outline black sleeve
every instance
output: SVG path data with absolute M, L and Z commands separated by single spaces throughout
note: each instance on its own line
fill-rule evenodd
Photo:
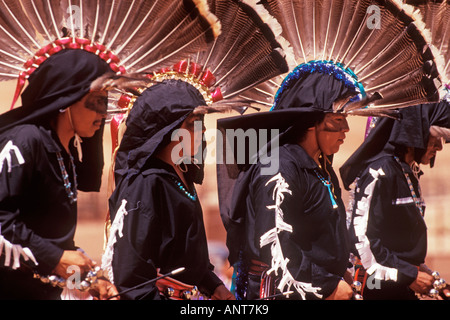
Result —
M 112 259 L 113 281 L 120 292 L 141 284 L 158 277 L 156 267 L 161 238 L 159 218 L 157 214 L 158 210 L 158 187 L 153 183 L 134 183 L 133 188 L 133 192 L 129 192 L 125 198 L 121 199 L 116 212 L 114 212 L 114 219 L 112 223 L 109 238 L 109 242 L 116 242 L 111 244 L 114 246 Z M 144 299 L 159 299 L 159 294 L 155 283 L 150 283 L 129 292 L 122 296 L 122 299 L 129 299 L 133 300 Z
M 259 177 L 254 190 L 255 198 L 254 203 L 258 217 L 256 221 L 257 241 L 265 261 L 281 276 L 281 291 L 295 290 L 303 297 L 311 298 L 313 295 L 316 299 L 326 297 L 333 292 L 341 278 L 328 272 L 322 267 L 314 262 L 313 252 L 308 252 L 298 244 L 295 238 L 306 226 L 302 220 L 304 215 L 305 191 L 304 185 L 297 172 L 286 166 L 281 166 L 279 173 L 274 176 Z M 297 222 L 292 223 L 293 219 Z
M 35 165 L 35 159 L 39 159 L 39 141 L 34 138 L 38 134 L 31 135 L 27 133 L 25 137 L 19 136 L 6 139 L 0 146 L 0 189 L 0 235 L 3 237 L 4 245 L 8 244 L 20 248 L 28 248 L 39 264 L 38 271 L 48 275 L 56 267 L 63 253 L 63 250 L 35 233 L 21 220 L 20 203 L 28 200 L 23 197 L 31 186 L 32 188 L 32 178 Z M 14 268 L 18 267 L 16 262 Z M 11 263 L 10 267 L 14 267 Z
M 392 199 L 394 180 L 391 172 L 386 168 L 380 168 L 377 170 L 371 169 L 363 176 L 360 179 L 358 200 L 355 205 L 353 223 L 354 232 L 358 240 L 356 247 L 361 258 L 363 264 L 370 274 L 376 273 L 376 277 L 385 280 L 391 280 L 408 285 L 414 281 L 417 276 L 418 271 L 417 267 L 399 258 L 398 254 L 383 244 L 383 235 L 386 231 L 383 223 L 389 215 L 393 213 L 392 203 Z

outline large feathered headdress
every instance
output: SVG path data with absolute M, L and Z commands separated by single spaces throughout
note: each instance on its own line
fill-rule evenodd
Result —
M 281 36 L 287 39 L 292 49 L 290 52 L 291 72 L 286 78 L 277 80 L 281 87 L 272 86 L 277 92 L 265 90 L 274 97 L 274 110 L 283 106 L 282 98 L 296 85 L 308 75 L 313 74 L 329 75 L 357 93 L 360 98 L 356 98 L 350 94 L 344 95 L 339 101 L 331 101 L 333 106 L 331 111 L 357 115 L 391 115 L 394 109 L 421 103 L 439 101 L 439 90 L 444 77 L 442 58 L 437 50 L 430 46 L 429 34 L 416 11 L 411 7 L 395 0 L 389 1 L 370 0 L 366 1 L 346 0 L 311 1 L 281 0 L 264 0 L 259 4 L 254 4 L 258 11 L 275 18 L 281 27 Z
M 429 31 L 431 44 L 435 49 L 439 51 L 443 59 L 442 62 L 442 67 L 443 71 L 442 78 L 447 90 L 450 90 L 450 26 L 449 22 L 450 18 L 450 2 L 446 0 L 435 1 L 431 0 L 406 0 L 405 2 L 417 8 L 421 16 L 427 30 Z
M 446 0 L 441 1 L 421 0 L 407 0 L 406 3 L 416 6 L 419 10 L 425 24 L 430 33 L 431 43 L 435 50 L 439 50 L 440 54 L 443 58 L 443 78 L 445 94 L 443 98 L 448 106 L 450 103 L 450 23 L 450 1 Z M 448 142 L 450 142 L 450 130 L 444 127 L 432 126 L 431 129 L 433 135 L 443 137 Z M 448 116 L 449 120 L 447 127 L 450 127 L 450 111 Z
M 128 90 L 136 85 L 136 81 L 123 81 L 119 75 L 150 70 L 180 59 L 180 53 L 195 52 L 202 49 L 220 33 L 220 24 L 217 19 L 209 10 L 205 0 L 162 1 L 158 0 L 135 0 L 131 1 L 115 0 L 2 0 L 0 4 L 0 81 L 17 79 L 17 86 L 12 105 L 13 108 L 28 80 L 28 86 L 22 97 L 22 106 L 2 115 L 0 119 L 0 131 L 21 123 L 37 123 L 68 107 L 80 99 L 92 89 L 109 89 L 115 85 Z M 92 138 L 86 138 L 81 145 L 77 143 L 78 148 L 72 152 L 84 155 L 83 162 L 76 161 L 79 189 L 85 191 L 99 190 L 103 165 L 102 140 L 102 129 Z M 115 81 L 108 86 L 95 80 L 107 72 L 115 75 Z
M 212 14 L 216 16 L 221 24 L 221 34 L 204 49 L 191 54 L 187 51 L 181 51 L 184 55 L 184 59 L 172 66 L 168 64 L 165 68 L 159 69 L 155 68 L 153 72 L 148 74 L 148 85 L 140 89 L 141 91 L 148 87 L 165 80 L 177 79 L 187 82 L 196 88 L 204 98 L 206 105 L 202 108 L 203 112 L 221 112 L 231 110 L 235 110 L 243 114 L 248 107 L 253 107 L 266 97 L 263 92 L 259 92 L 250 98 L 246 95 L 252 88 L 288 71 L 288 67 L 282 47 L 277 40 L 277 33 L 273 31 L 269 25 L 265 23 L 253 8 L 238 0 L 209 0 L 208 4 Z M 138 95 L 127 93 L 115 99 L 115 112 L 124 113 L 132 107 Z M 124 117 L 120 115 L 112 119 L 113 148 L 118 147 L 121 134 L 117 131 L 124 131 L 118 127 L 124 122 Z
M 350 186 L 363 169 L 372 161 L 384 155 L 398 153 L 398 148 L 413 147 L 415 154 L 415 161 L 419 164 L 422 155 L 426 152 L 426 145 L 430 135 L 443 138 L 448 142 L 450 141 L 450 103 L 446 95 L 439 102 L 424 104 L 418 104 L 402 111 L 402 121 L 393 121 L 389 119 L 375 119 L 369 123 L 365 141 L 340 168 L 341 177 L 345 188 L 350 190 Z M 450 41 L 450 27 L 448 21 L 450 17 L 450 2 L 444 1 L 409 0 L 404 2 L 416 7 L 415 15 L 423 20 L 431 47 L 442 58 L 440 62 L 441 76 L 444 86 L 444 93 L 449 90 L 450 65 L 449 61 L 450 53 L 449 47 Z M 434 166 L 435 156 L 430 161 L 430 167 Z
M 4 0 L 0 2 L 0 80 L 19 79 L 14 103 L 18 98 L 27 78 L 45 61 L 53 55 L 65 49 L 80 49 L 93 53 L 109 64 L 112 71 L 121 74 L 150 70 L 177 61 L 180 57 L 174 47 L 178 47 L 184 53 L 199 50 L 220 33 L 220 24 L 210 12 L 205 0 L 162 1 L 158 0 L 135 0 L 131 1 L 111 0 Z

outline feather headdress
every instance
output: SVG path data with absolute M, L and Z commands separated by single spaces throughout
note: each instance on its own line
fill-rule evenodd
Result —
M 441 67 L 443 71 L 442 77 L 443 81 L 446 86 L 446 89 L 450 89 L 450 27 L 449 23 L 450 17 L 450 2 L 447 0 L 440 1 L 420 0 L 406 0 L 406 4 L 412 5 L 418 8 L 424 23 L 430 34 L 431 44 L 435 50 L 438 50 L 442 58 L 440 62 L 442 65 Z
M 447 110 L 450 106 L 450 26 L 449 22 L 450 18 L 450 1 L 446 0 L 437 1 L 431 0 L 407 0 L 405 2 L 418 8 L 423 19 L 425 25 L 430 34 L 431 42 L 432 47 L 437 50 L 442 58 L 440 62 L 443 72 L 442 77 L 444 85 L 443 87 L 444 95 L 443 100 L 446 100 Z M 450 129 L 442 126 L 438 126 L 432 125 L 430 131 L 434 136 L 444 138 L 448 144 L 450 141 Z M 450 126 L 450 118 L 448 124 L 447 126 Z
M 164 1 L 160 0 L 134 0 L 130 1 L 112 0 L 1 0 L 0 5 L 0 80 L 19 79 L 12 108 L 18 99 L 28 77 L 46 60 L 55 53 L 65 49 L 80 49 L 94 53 L 109 64 L 113 71 L 120 74 L 150 70 L 172 63 L 180 59 L 180 53 L 194 52 L 204 47 L 220 33 L 220 24 L 209 10 L 205 0 Z
M 280 77 L 271 87 L 266 86 L 264 91 L 273 96 L 275 108 L 278 99 L 292 83 L 308 74 L 320 72 L 331 75 L 351 86 L 359 93 L 359 99 L 354 99 L 336 102 L 333 107 L 333 111 L 356 115 L 373 116 L 393 115 L 394 109 L 421 103 L 438 101 L 442 78 L 444 73 L 439 53 L 430 46 L 429 34 L 421 20 L 418 12 L 396 0 L 388 1 L 369 0 L 365 1 L 346 0 L 299 1 L 293 0 L 263 0 L 260 5 L 253 1 L 253 5 L 262 15 L 275 18 L 282 30 L 281 36 L 289 42 L 291 49 L 285 51 L 291 54 L 289 58 L 291 73 L 285 78 Z M 276 83 L 281 84 L 279 90 Z
M 235 110 L 242 113 L 249 107 L 258 108 L 252 105 L 266 98 L 266 93 L 258 92 L 250 97 L 246 95 L 252 88 L 288 71 L 288 67 L 282 45 L 278 41 L 277 34 L 257 13 L 252 7 L 238 0 L 209 0 L 208 4 L 211 11 L 219 20 L 221 24 L 221 34 L 204 50 L 200 50 L 192 54 L 184 50 L 185 58 L 172 66 L 160 69 L 148 74 L 148 84 L 141 91 L 155 83 L 170 79 L 178 79 L 188 82 L 198 89 L 205 99 L 209 112 L 222 112 L 230 110 Z M 132 107 L 138 95 L 126 93 L 111 100 L 116 108 L 111 108 L 112 112 L 124 113 Z M 119 126 L 124 120 L 124 115 L 118 115 L 112 119 L 113 150 L 119 143 Z M 207 108 L 201 108 L 204 112 Z

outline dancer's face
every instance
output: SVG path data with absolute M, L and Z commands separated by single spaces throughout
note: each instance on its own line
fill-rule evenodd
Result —
M 437 152 L 442 150 L 443 148 L 443 143 L 442 138 L 439 138 L 430 134 L 428 142 L 427 149 L 425 153 L 422 157 L 421 159 L 421 163 L 426 165 L 430 164 L 432 158 L 436 156 Z
M 93 91 L 84 96 L 82 99 L 70 107 L 71 115 L 74 129 L 77 134 L 82 137 L 92 137 L 101 126 L 103 121 L 106 117 L 107 113 L 107 92 L 103 91 Z
M 320 149 L 325 156 L 329 156 L 338 152 L 346 137 L 346 132 L 349 132 L 349 128 L 348 123 L 346 117 L 348 116 L 341 114 L 327 113 L 323 121 L 316 126 L 316 131 L 317 141 Z

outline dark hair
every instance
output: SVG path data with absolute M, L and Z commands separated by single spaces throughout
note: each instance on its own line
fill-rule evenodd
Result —
M 308 129 L 320 123 L 324 120 L 325 116 L 325 112 L 313 112 L 303 115 L 302 119 L 288 129 L 284 135 L 283 140 L 288 143 L 298 143 L 304 140 Z

